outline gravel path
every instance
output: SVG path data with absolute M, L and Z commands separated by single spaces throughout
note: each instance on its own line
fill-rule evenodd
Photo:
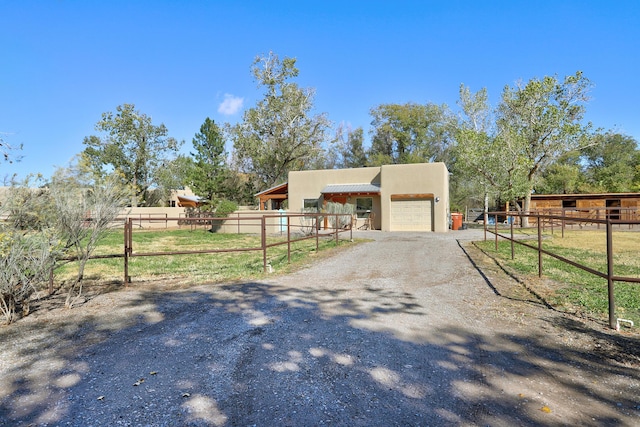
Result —
M 640 367 L 619 348 L 640 348 L 637 336 L 623 337 L 552 311 L 516 283 L 493 271 L 489 262 L 480 273 L 478 256 L 465 242 L 482 236 L 474 229 L 443 234 L 420 234 L 371 232 L 358 234 L 375 240 L 336 253 L 298 272 L 259 282 L 208 286 L 168 292 L 155 289 L 131 289 L 103 294 L 74 310 L 34 314 L 9 327 L 0 329 L 0 425 L 131 426 L 304 426 L 337 425 L 353 426 L 434 425 L 640 425 Z

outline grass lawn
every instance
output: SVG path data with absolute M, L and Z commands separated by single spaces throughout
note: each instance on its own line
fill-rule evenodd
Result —
M 171 255 L 132 257 L 129 262 L 129 274 L 134 284 L 138 281 L 164 279 L 185 284 L 194 284 L 263 278 L 263 254 L 262 249 L 242 252 L 228 252 L 205 254 Z M 220 249 L 261 248 L 261 239 L 259 235 L 237 234 L 221 234 L 200 230 L 177 229 L 155 231 L 133 230 L 133 255 L 140 253 Z M 336 248 L 335 236 L 331 237 L 319 237 L 319 251 L 317 251 L 315 238 L 291 243 L 291 264 L 287 263 L 287 243 L 267 249 L 267 261 L 275 272 L 287 272 L 297 267 L 324 250 Z M 122 281 L 124 276 L 124 258 L 90 260 L 87 264 L 84 276 L 88 282 L 115 282 Z M 94 253 L 96 255 L 119 254 L 124 253 L 124 240 L 122 230 L 109 232 L 100 242 Z M 73 262 L 58 268 L 55 273 L 56 283 L 71 279 L 77 272 L 77 264 Z M 267 244 L 286 241 L 286 236 L 275 236 L 267 238 Z M 338 248 L 353 244 L 348 240 L 349 234 L 342 234 Z
M 549 304 L 558 309 L 585 315 L 608 322 L 608 299 L 607 280 L 603 279 L 551 257 L 543 255 L 543 276 L 552 280 L 552 286 L 541 289 L 535 289 Z M 558 230 L 553 234 L 545 233 L 543 237 L 543 249 L 604 273 L 607 273 L 606 240 L 605 230 L 600 230 L 566 230 L 564 239 Z M 502 265 L 535 283 L 538 275 L 538 258 L 537 251 L 515 244 L 515 259 L 511 260 L 510 242 L 500 239 L 498 252 L 496 253 L 493 235 L 488 235 L 488 241 L 477 242 L 477 246 L 489 254 L 497 257 Z M 614 275 L 619 276 L 640 278 L 640 258 L 637 251 L 640 247 L 640 231 L 614 230 L 613 234 L 614 264 Z M 614 282 L 615 309 L 616 317 L 633 320 L 636 330 L 640 325 L 640 284 L 621 282 Z M 518 235 L 531 238 L 530 244 L 537 246 L 537 230 L 517 230 Z M 508 230 L 500 233 L 508 235 Z

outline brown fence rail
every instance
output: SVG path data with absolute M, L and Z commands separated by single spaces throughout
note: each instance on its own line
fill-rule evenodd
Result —
M 252 247 L 203 250 L 182 250 L 159 252 L 134 252 L 134 230 L 139 227 L 140 217 L 129 217 L 124 220 L 123 235 L 123 252 L 119 254 L 93 255 L 90 259 L 124 258 L 124 283 L 131 283 L 131 277 L 129 273 L 129 260 L 134 257 L 146 257 L 175 255 L 262 251 L 263 265 L 263 272 L 267 272 L 268 265 L 267 258 L 268 249 L 282 245 L 287 245 L 287 261 L 291 263 L 291 244 L 302 240 L 316 239 L 316 250 L 319 250 L 319 238 L 335 237 L 336 245 L 339 244 L 341 234 L 348 233 L 348 240 L 353 240 L 351 225 L 353 223 L 352 214 L 306 213 L 304 214 L 281 214 L 254 216 L 204 217 L 191 218 L 166 216 L 153 218 L 154 221 L 178 222 L 182 225 L 190 225 L 192 232 L 198 225 L 213 228 L 218 224 L 238 222 L 238 233 L 242 222 L 242 228 L 251 230 L 252 234 L 260 235 L 260 245 Z M 281 235 L 283 240 L 273 243 L 267 243 L 267 236 Z M 50 292 L 53 286 L 53 273 L 50 278 Z M 292 219 L 297 219 L 301 225 L 294 225 Z M 68 257 L 66 261 L 75 261 L 77 257 Z M 267 232 L 275 229 L 279 232 Z
M 595 218 L 591 217 L 581 218 L 575 216 L 555 215 L 547 212 L 490 212 L 485 214 L 484 223 L 484 239 L 487 240 L 487 233 L 495 234 L 495 248 L 497 252 L 499 238 L 505 239 L 511 242 L 511 258 L 514 259 L 514 248 L 516 244 L 535 250 L 538 254 L 538 274 L 541 278 L 543 274 L 543 254 L 549 256 L 594 275 L 607 280 L 608 288 L 608 304 L 609 326 L 613 329 L 619 329 L 619 324 L 615 312 L 614 282 L 640 283 L 640 278 L 619 276 L 614 275 L 613 240 L 613 226 L 626 226 L 630 228 L 640 224 L 640 220 L 636 219 L 638 214 L 634 212 L 634 219 L 611 219 L 611 215 L 605 215 L 601 218 Z M 553 230 L 554 224 L 562 228 L 562 238 L 566 226 L 569 222 L 574 223 L 586 223 L 606 227 L 606 245 L 607 271 L 605 272 L 594 269 L 589 266 L 575 262 L 560 255 L 542 248 L 542 235 L 545 225 Z M 514 225 L 516 218 L 521 219 L 525 217 L 531 218 L 537 229 L 537 246 L 514 238 Z M 509 227 L 510 232 L 509 236 L 500 233 L 499 230 L 504 230 L 505 225 Z M 492 225 L 493 229 L 488 228 Z

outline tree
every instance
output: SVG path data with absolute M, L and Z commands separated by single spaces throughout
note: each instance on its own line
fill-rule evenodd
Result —
M 190 156 L 180 154 L 175 158 L 163 161 L 162 167 L 156 169 L 154 176 L 155 188 L 148 192 L 148 199 L 149 205 L 165 205 L 170 198 L 172 190 L 184 189 L 189 184 L 190 178 L 193 174 L 194 162 Z
M 346 133 L 346 140 L 344 140 L 344 133 L 339 131 L 339 140 L 340 140 L 338 149 L 340 159 L 339 166 L 343 168 L 357 168 L 367 166 L 368 160 L 367 153 L 364 147 L 364 142 L 363 129 L 359 127 L 355 129 L 348 129 Z
M 372 109 L 370 113 L 373 118 L 372 123 L 373 128 L 372 135 L 371 159 L 377 164 L 430 162 L 443 160 L 449 142 L 447 120 L 448 122 L 448 110 L 445 105 L 406 103 L 408 104 L 384 104 Z
M 260 183 L 260 187 L 267 188 L 286 180 L 289 170 L 302 170 L 310 167 L 321 152 L 321 146 L 330 123 L 324 114 L 312 115 L 314 90 L 309 88 L 304 89 L 289 80 L 298 76 L 295 58 L 285 58 L 281 60 L 272 52 L 267 56 L 260 56 L 255 59 L 252 66 L 252 73 L 259 86 L 265 89 L 264 98 L 258 102 L 256 106 L 245 111 L 242 122 L 228 128 L 229 135 L 233 142 L 234 156 L 241 171 L 254 174 Z
M 223 192 L 223 185 L 228 175 L 227 158 L 227 154 L 225 148 L 225 140 L 222 130 L 218 127 L 214 121 L 207 117 L 192 141 L 195 152 L 191 153 L 194 163 L 189 175 L 188 180 L 189 185 L 196 194 L 207 199 L 214 207 L 217 200 Z
M 588 181 L 594 191 L 603 192 L 625 192 L 636 191 L 640 186 L 637 172 L 640 165 L 640 153 L 637 146 L 637 141 L 629 136 L 611 132 L 597 134 L 593 139 L 594 144 L 583 150 L 583 159 L 586 164 L 585 171 Z
M 456 180 L 460 182 L 466 179 L 477 183 L 484 193 L 484 210 L 488 211 L 489 197 L 500 198 L 510 200 L 513 196 L 522 192 L 522 181 L 517 179 L 520 173 L 519 163 L 511 156 L 506 156 L 500 139 L 497 135 L 495 123 L 495 113 L 489 105 L 487 92 L 484 88 L 473 94 L 462 84 L 460 90 L 460 98 L 458 103 L 462 111 L 462 116 L 456 124 L 454 132 L 456 143 L 454 151 L 455 163 L 452 171 Z
M 105 166 L 109 166 L 121 175 L 124 179 L 133 189 L 132 206 L 145 205 L 147 193 L 154 183 L 155 172 L 171 154 L 176 154 L 181 145 L 174 138 L 168 137 L 168 131 L 164 124 L 153 125 L 150 117 L 136 110 L 134 104 L 124 104 L 117 107 L 115 113 L 107 112 L 102 114 L 102 118 L 96 125 L 96 130 L 104 133 L 103 138 L 92 136 L 86 137 L 83 142 L 86 146 L 84 153 L 94 168 L 102 173 L 106 173 Z
M 525 191 L 518 195 L 525 200 L 522 208 L 525 212 L 529 211 L 531 195 L 535 187 L 538 176 L 544 169 L 566 153 L 584 148 L 591 143 L 588 134 L 591 124 L 583 125 L 582 121 L 591 83 L 579 71 L 561 81 L 556 77 L 545 76 L 541 79 L 532 79 L 525 85 L 519 84 L 514 88 L 505 86 L 497 115 L 498 135 L 505 159 L 513 158 L 518 167 L 516 179 L 525 183 Z M 529 225 L 526 216 L 522 220 L 523 226 Z
M 536 186 L 536 193 L 541 194 L 570 194 L 579 192 L 584 189 L 585 181 L 585 177 L 580 164 L 580 154 L 573 151 L 562 156 L 542 171 L 541 178 Z

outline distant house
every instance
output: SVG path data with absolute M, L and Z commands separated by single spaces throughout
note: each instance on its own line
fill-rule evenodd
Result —
M 179 190 L 171 190 L 170 198 L 168 204 L 169 207 L 175 207 L 196 208 L 207 201 L 194 194 L 188 186 L 183 189 Z
M 444 163 L 423 163 L 419 164 L 385 165 L 378 167 L 327 170 L 291 171 L 286 184 L 289 212 L 300 212 L 304 209 L 323 209 L 327 202 L 348 203 L 353 204 L 360 224 L 371 218 L 371 227 L 384 231 L 425 231 L 446 232 L 449 228 L 449 173 Z

